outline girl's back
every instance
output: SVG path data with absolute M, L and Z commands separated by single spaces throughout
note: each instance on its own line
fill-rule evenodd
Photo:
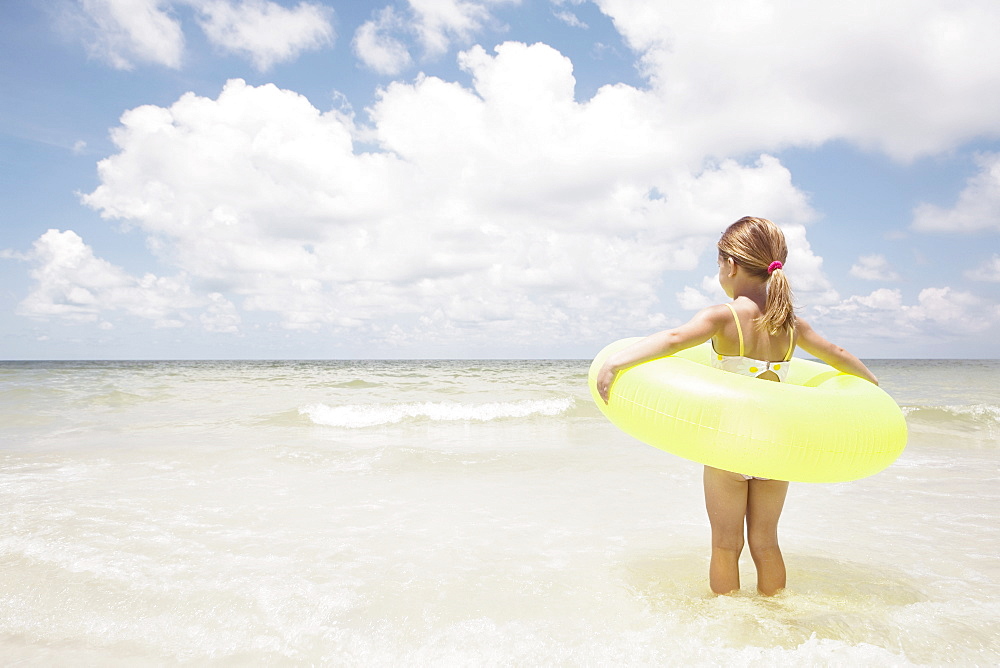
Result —
M 717 353 L 727 356 L 739 356 L 741 334 L 744 346 L 743 356 L 757 360 L 772 362 L 779 362 L 788 359 L 788 350 L 793 342 L 794 334 L 793 330 L 787 329 L 773 335 L 763 331 L 756 325 L 762 314 L 761 309 L 749 299 L 737 299 L 731 304 L 736 312 L 731 322 L 725 326 L 713 340 L 713 346 Z

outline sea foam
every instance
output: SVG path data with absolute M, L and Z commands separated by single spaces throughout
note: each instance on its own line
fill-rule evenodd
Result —
M 559 416 L 569 411 L 576 403 L 572 397 L 550 399 L 470 404 L 454 402 L 375 403 L 332 406 L 321 403 L 306 405 L 299 409 L 300 414 L 306 416 L 314 423 L 319 425 L 348 428 L 362 428 L 397 423 L 407 420 L 490 422 L 494 420 L 540 416 L 545 417 Z
M 902 411 L 911 427 L 928 427 L 942 429 L 957 430 L 961 432 L 982 432 L 992 437 L 1000 433 L 1000 406 L 989 404 L 974 404 L 970 405 L 916 406 L 903 407 Z

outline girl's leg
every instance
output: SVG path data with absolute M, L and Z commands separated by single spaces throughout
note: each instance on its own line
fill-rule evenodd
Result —
M 739 474 L 707 466 L 704 470 L 704 485 L 706 505 L 712 531 L 712 551 L 710 567 L 710 584 L 712 591 L 718 594 L 727 594 L 740 589 L 738 560 L 744 544 L 743 526 L 747 508 L 748 490 L 747 481 Z
M 788 487 L 788 481 L 766 480 L 755 479 L 748 482 L 748 497 L 746 513 L 747 537 L 751 554 L 757 570 L 758 579 L 757 586 L 759 592 L 764 595 L 771 596 L 785 587 L 786 581 L 785 567 L 778 543 L 777 527 Z

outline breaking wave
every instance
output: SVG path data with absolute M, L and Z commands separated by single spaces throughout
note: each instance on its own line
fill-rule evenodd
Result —
M 991 436 L 1000 435 L 1000 406 L 989 404 L 974 404 L 961 406 L 922 406 L 902 407 L 908 422 L 911 426 L 961 432 L 985 432 Z
M 306 416 L 314 423 L 319 425 L 349 428 L 362 428 L 397 423 L 407 420 L 452 421 L 468 421 L 485 422 L 503 419 L 535 417 L 553 417 L 565 414 L 575 406 L 575 400 L 571 397 L 564 398 L 471 404 L 447 402 L 384 403 L 331 406 L 321 403 L 304 406 L 298 410 L 300 414 Z

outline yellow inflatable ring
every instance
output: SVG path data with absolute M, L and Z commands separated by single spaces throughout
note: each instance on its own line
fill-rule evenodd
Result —
M 801 482 L 834 482 L 854 480 L 875 474 L 893 463 L 907 444 L 905 417 L 893 399 L 877 386 L 814 361 L 795 358 L 785 382 L 771 382 L 714 369 L 710 364 L 711 346 L 707 343 L 620 371 L 612 386 L 609 403 L 605 404 L 596 390 L 596 375 L 609 355 L 639 340 L 635 338 L 613 342 L 598 354 L 590 368 L 589 383 L 593 399 L 611 422 L 633 437 L 661 449 L 702 464 L 758 477 Z

